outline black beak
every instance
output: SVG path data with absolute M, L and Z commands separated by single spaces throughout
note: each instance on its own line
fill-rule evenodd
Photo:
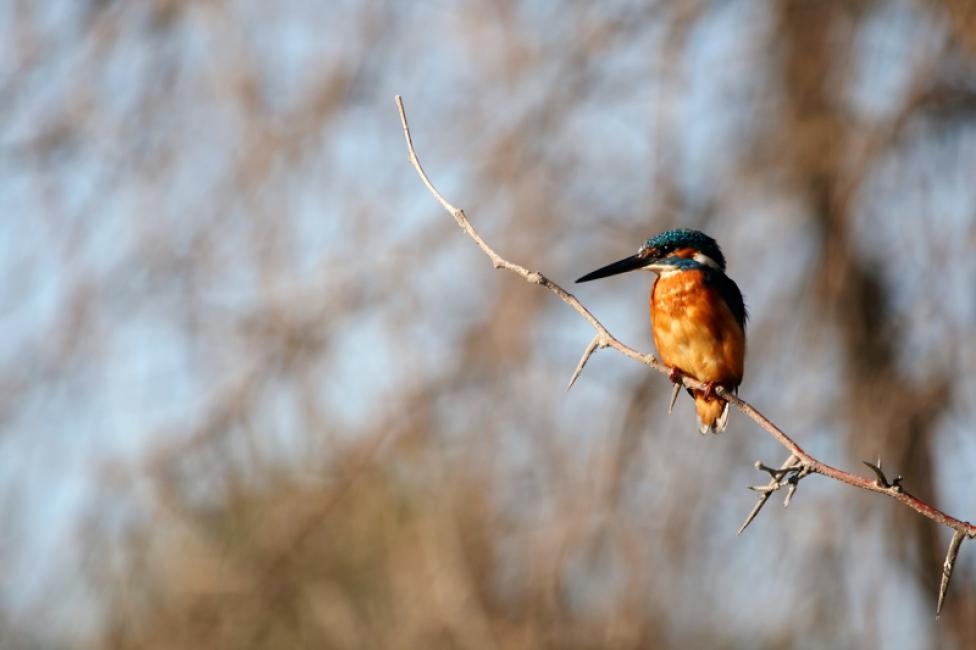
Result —
M 591 272 L 583 276 L 576 280 L 577 283 L 586 282 L 626 272 L 643 268 L 651 261 L 647 255 L 639 254 L 620 260 Z

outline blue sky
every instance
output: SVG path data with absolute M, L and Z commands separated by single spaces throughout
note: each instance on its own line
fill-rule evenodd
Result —
M 94 511 L 119 528 L 152 498 L 140 475 L 153 451 L 193 432 L 213 396 L 231 388 L 249 369 L 239 364 L 250 341 L 247 331 L 220 332 L 222 323 L 269 298 L 310 308 L 302 317 L 337 319 L 333 356 L 315 378 L 324 406 L 344 431 L 364 430 L 414 373 L 436 374 L 476 313 L 483 292 L 532 290 L 500 277 L 439 211 L 407 165 L 392 95 L 403 94 L 423 161 L 442 192 L 461 205 L 503 254 L 531 254 L 561 284 L 605 261 L 604 252 L 628 253 L 659 198 L 653 181 L 659 165 L 676 165 L 689 213 L 703 210 L 709 198 L 735 187 L 738 199 L 709 225 L 730 252 L 730 273 L 743 285 L 760 334 L 764 315 L 804 293 L 813 258 L 811 220 L 788 192 L 731 176 L 742 143 L 771 111 L 753 48 L 770 34 L 765 2 L 728 3 L 700 23 L 682 52 L 680 92 L 659 77 L 660 27 L 605 52 L 598 81 L 550 141 L 525 143 L 526 157 L 550 149 L 579 165 L 571 185 L 541 184 L 567 217 L 565 231 L 511 237 L 505 215 L 519 196 L 474 185 L 498 137 L 568 84 L 564 62 L 537 66 L 534 76 L 504 78 L 508 56 L 541 57 L 560 50 L 564 25 L 545 3 L 525 2 L 514 21 L 471 25 L 471 7 L 432 2 L 378 12 L 374 23 L 357 3 L 336 3 L 329 11 L 295 0 L 271 14 L 259 4 L 236 3 L 229 16 L 197 6 L 170 31 L 154 29 L 148 9 L 116 8 L 122 32 L 109 52 L 98 52 L 72 1 L 42 7 L 38 62 L 8 65 L 0 77 L 18 88 L 1 103 L 0 201 L 12 215 L 0 229 L 4 285 L 0 292 L 0 327 L 5 335 L 4 372 L 14 384 L 4 408 L 0 478 L 10 503 L 10 524 L 0 546 L 10 562 L 10 584 L 29 586 L 2 595 L 11 612 L 21 616 L 58 593 L 57 614 L 69 628 L 91 607 L 74 532 Z M 908 164 L 882 166 L 856 200 L 859 243 L 904 299 L 894 306 L 906 329 L 905 366 L 924 374 L 927 363 L 952 363 L 931 353 L 947 328 L 969 332 L 976 323 L 972 226 L 976 195 L 968 170 L 976 160 L 976 130 L 964 127 L 930 147 L 922 125 L 905 136 Z M 881 119 L 902 96 L 914 64 L 942 32 L 907 2 L 881 5 L 858 41 L 848 101 L 857 119 Z M 844 454 L 826 414 L 803 404 L 804 394 L 834 391 L 836 358 L 803 359 L 803 375 L 790 355 L 809 333 L 801 325 L 772 338 L 763 375 L 751 380 L 747 394 L 782 398 L 768 407 L 772 414 L 810 433 L 809 449 L 838 460 Z M 564 404 L 568 434 L 591 446 L 615 388 L 644 370 L 601 352 Z M 254 196 L 226 196 L 253 136 L 241 107 L 249 90 L 234 74 L 238 63 L 261 71 L 255 102 L 266 102 L 269 131 L 301 134 L 249 181 Z M 606 289 L 580 288 L 579 295 L 624 342 L 650 350 L 643 299 L 647 278 L 634 277 Z M 556 307 L 546 312 L 534 379 L 561 387 L 590 336 L 587 327 L 570 311 Z M 959 430 L 976 408 L 971 400 L 946 418 L 940 445 L 947 508 L 967 517 L 966 480 L 976 448 Z M 287 123 L 324 72 L 350 63 L 355 71 L 336 119 L 319 128 Z M 287 386 L 269 390 L 260 416 L 276 453 L 301 455 L 303 432 Z M 77 128 L 53 153 L 37 161 L 19 157 L 20 144 L 42 134 L 68 114 Z M 276 255 L 275 220 L 286 220 L 297 242 L 271 282 L 258 277 L 252 260 Z M 186 286 L 179 267 L 190 264 L 203 227 L 217 230 L 203 286 Z M 359 279 L 379 269 L 408 278 L 413 288 L 402 295 L 371 294 Z M 364 314 L 316 313 L 314 297 L 323 294 L 385 307 Z M 389 314 L 408 310 L 411 297 L 443 316 L 435 333 L 426 317 L 391 330 Z M 91 298 L 94 314 L 63 339 L 51 338 L 70 317 L 79 289 Z M 904 644 L 927 629 L 919 616 L 891 616 L 890 641 Z M 421 273 L 398 265 L 426 237 L 439 241 Z M 539 51 L 505 51 L 506 29 L 531 32 Z M 9 9 L 0 14 L 0 33 L 23 36 Z M 824 481 L 805 486 L 812 502 L 835 492 Z M 945 279 L 934 294 L 918 281 L 922 269 Z M 660 111 L 670 112 L 675 132 L 660 132 Z M 749 541 L 743 563 L 763 552 L 761 542 Z M 767 583 L 766 601 L 783 598 L 783 587 Z M 907 598 L 895 612 L 930 611 Z M 6 62 L 24 46 L 8 37 Z M 781 455 L 768 441 L 759 444 L 764 457 Z M 966 348 L 959 363 L 976 362 L 976 349 Z M 735 485 L 751 481 L 748 461 Z M 688 443 L 688 460 L 702 452 Z

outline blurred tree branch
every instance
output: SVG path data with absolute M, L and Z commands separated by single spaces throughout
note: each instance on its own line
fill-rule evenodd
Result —
M 976 538 L 976 525 L 954 518 L 904 490 L 901 475 L 889 481 L 881 468 L 880 458 L 876 464 L 864 462 L 876 475 L 873 481 L 824 463 L 804 450 L 788 435 L 753 406 L 720 386 L 715 392 L 753 420 L 791 453 L 780 469 L 772 469 L 757 461 L 757 469 L 769 473 L 772 479 L 768 485 L 752 488 L 760 493 L 759 501 L 738 532 L 745 529 L 765 503 L 771 493 L 788 485 L 787 506 L 795 491 L 799 480 L 814 472 L 863 490 L 887 495 L 924 516 L 955 531 L 944 562 L 937 608 L 940 612 L 963 537 Z M 429 179 L 416 154 L 402 99 L 398 94 L 395 99 L 400 117 L 410 162 L 431 194 L 490 259 L 494 268 L 509 270 L 530 283 L 542 286 L 553 293 L 587 320 L 596 331 L 596 335 L 587 346 L 571 377 L 567 390 L 575 383 L 590 357 L 599 348 L 611 348 L 666 375 L 678 378 L 685 388 L 705 390 L 705 385 L 686 376 L 673 374 L 672 370 L 651 355 L 642 353 L 622 343 L 574 296 L 542 274 L 506 260 L 487 244 L 470 223 L 463 210 L 454 206 L 439 193 Z

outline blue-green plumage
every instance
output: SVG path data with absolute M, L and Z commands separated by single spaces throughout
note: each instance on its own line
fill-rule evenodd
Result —
M 674 251 L 684 249 L 693 249 L 715 262 L 719 270 L 724 271 L 727 266 L 724 257 L 716 240 L 702 232 L 697 230 L 681 228 L 669 230 L 647 239 L 638 252 L 647 251 L 657 251 L 658 256 L 665 256 Z

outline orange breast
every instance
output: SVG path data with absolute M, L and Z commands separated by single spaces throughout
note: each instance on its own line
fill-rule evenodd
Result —
M 718 292 L 705 283 L 703 272 L 696 270 L 689 270 L 658 278 L 652 290 L 650 304 L 653 335 L 662 362 L 704 382 L 714 382 L 731 387 L 738 386 L 742 381 L 744 366 L 745 342 L 744 331 Z

